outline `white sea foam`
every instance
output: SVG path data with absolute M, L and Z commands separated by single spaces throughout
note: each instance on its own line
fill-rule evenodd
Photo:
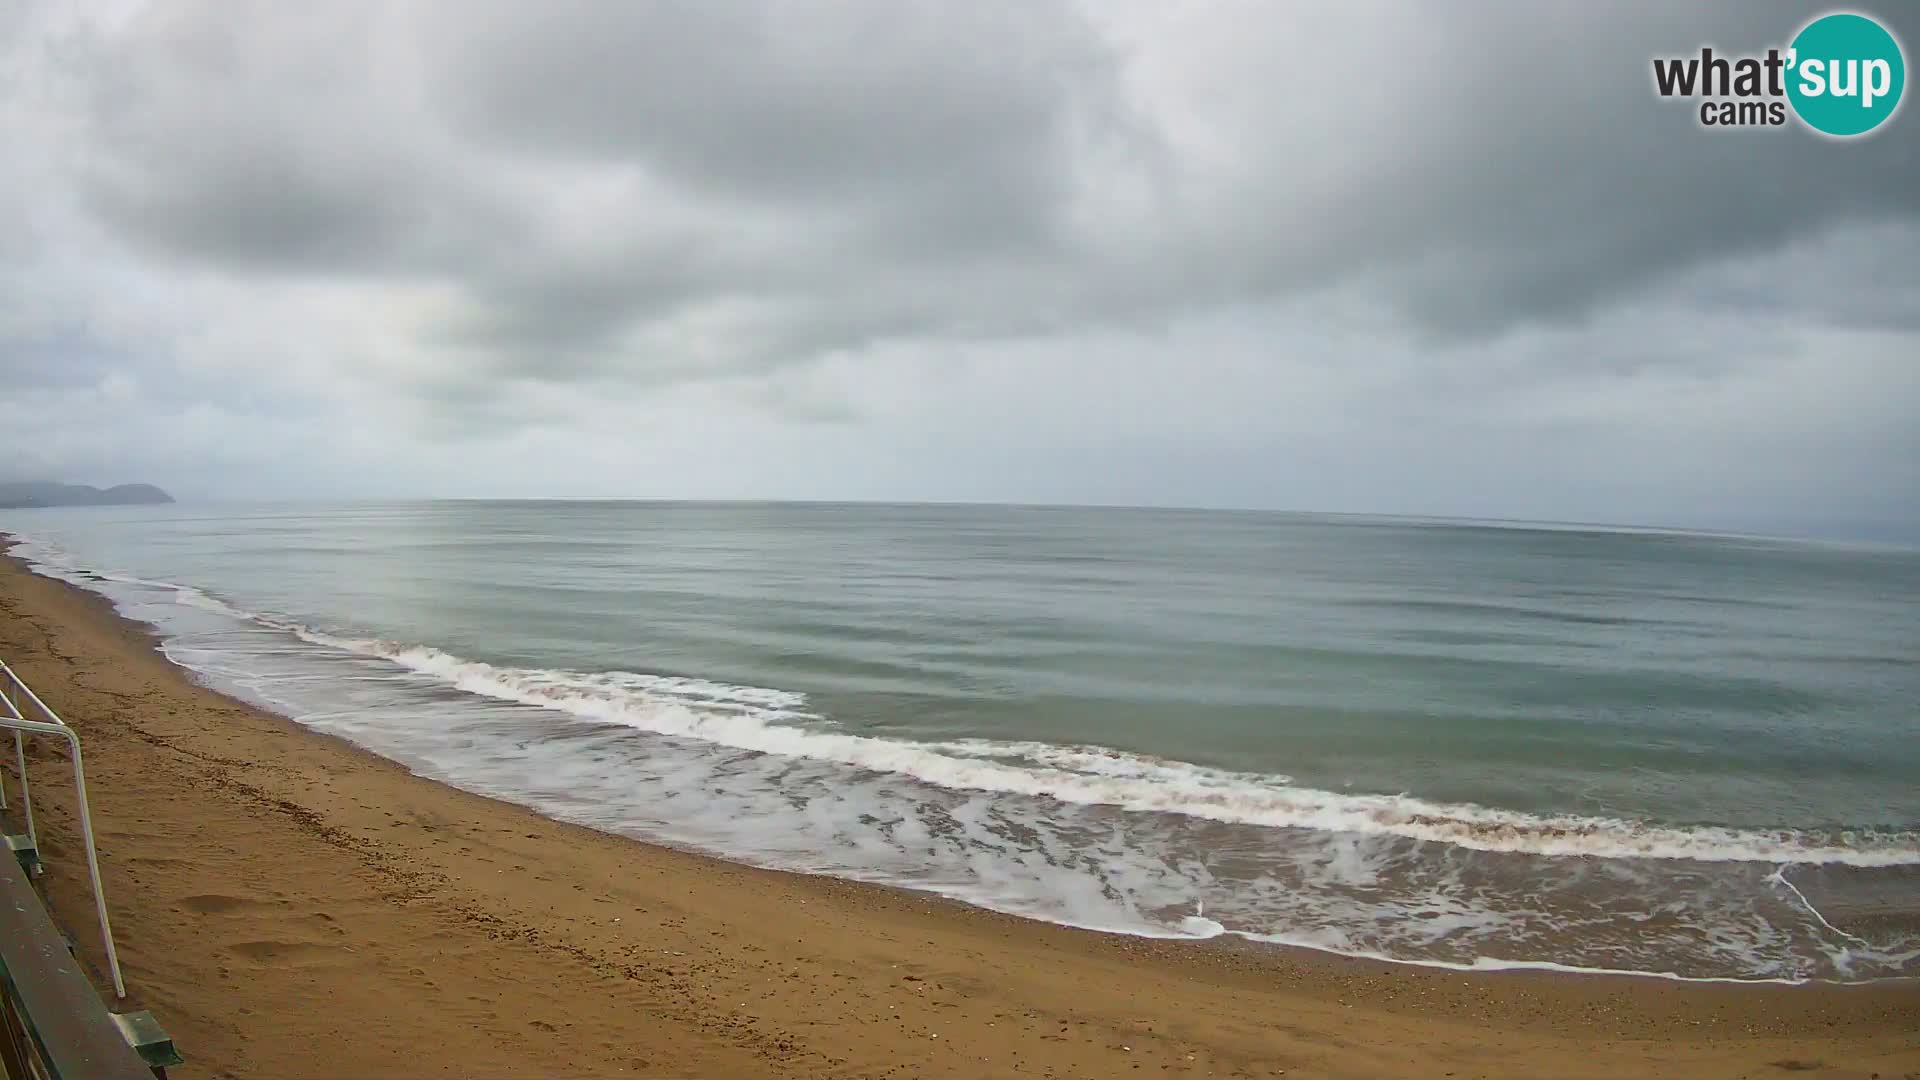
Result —
M 824 762 L 902 776 L 944 788 L 1002 793 L 1139 812 L 1174 814 L 1240 825 L 1404 837 L 1482 851 L 1570 857 L 1821 864 L 1878 867 L 1920 864 L 1920 836 L 1910 831 L 1816 835 L 1787 830 L 1767 832 L 1715 827 L 1677 827 L 1598 817 L 1534 815 L 1462 803 L 1441 803 L 1406 795 L 1355 795 L 1289 785 L 1284 777 L 1234 773 L 1102 748 L 982 740 L 930 743 L 849 734 L 805 725 L 804 696 L 778 691 L 629 672 L 587 673 L 497 666 L 456 656 L 433 647 L 333 634 L 248 614 L 318 644 L 379 658 L 477 695 L 742 750 Z M 195 590 L 185 590 L 182 602 L 234 609 Z
M 1004 741 L 980 739 L 965 739 L 914 744 L 928 751 L 970 759 L 989 759 L 1018 764 L 1039 765 L 1075 773 L 1120 778 L 1225 786 L 1255 783 L 1270 786 L 1291 785 L 1292 778 L 1282 774 L 1256 774 L 1221 770 L 1174 760 L 1140 755 L 1106 747 L 1090 746 L 1068 746 L 1030 741 Z
M 1872 867 L 1920 865 L 1920 833 L 1910 829 L 1829 833 L 1661 825 L 1607 817 L 1530 814 L 1463 803 L 1436 802 L 1406 794 L 1348 794 L 1296 786 L 1284 775 L 1239 773 L 1100 747 L 976 739 L 928 743 L 827 731 L 799 693 L 691 678 L 620 671 L 592 673 L 499 666 L 460 657 L 430 646 L 339 634 L 240 608 L 194 587 L 115 574 L 100 574 L 107 580 L 172 591 L 179 603 L 293 634 L 310 643 L 383 660 L 472 694 L 740 750 L 805 759 L 907 778 L 949 789 L 999 793 L 1261 827 L 1401 837 L 1480 851 L 1567 857 L 1818 864 Z M 34 544 L 28 557 L 72 573 L 76 569 L 62 551 Z

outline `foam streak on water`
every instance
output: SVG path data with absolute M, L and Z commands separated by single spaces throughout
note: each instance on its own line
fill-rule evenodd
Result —
M 1667 828 L 1614 819 L 1534 816 L 1463 804 L 1435 804 L 1405 795 L 1359 796 L 1285 786 L 1282 777 L 1247 776 L 1095 747 L 1067 747 L 982 740 L 927 744 L 843 734 L 801 726 L 803 698 L 775 691 L 621 672 L 594 673 L 503 668 L 454 656 L 429 646 L 339 637 L 288 624 L 301 639 L 384 660 L 476 695 L 745 751 L 805 759 L 905 777 L 948 789 L 1010 794 L 1139 812 L 1172 814 L 1232 824 L 1408 838 L 1481 851 L 1566 856 L 1835 864 L 1866 867 L 1920 865 L 1920 834 L 1908 831 L 1838 837 L 1791 832 L 1755 833 L 1723 828 Z M 762 708 L 756 702 L 778 703 L 786 707 Z

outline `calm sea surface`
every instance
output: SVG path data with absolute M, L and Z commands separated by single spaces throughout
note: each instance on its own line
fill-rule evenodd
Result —
M 1417 962 L 1469 966 L 1554 965 L 1708 978 L 1853 980 L 1920 974 L 1920 552 L 1706 535 L 1248 513 L 867 505 L 497 502 L 62 509 L 0 512 L 41 570 L 99 591 L 164 633 L 167 653 L 206 682 L 460 785 L 597 827 L 761 864 L 910 886 L 1037 918 L 1143 935 L 1244 937 Z

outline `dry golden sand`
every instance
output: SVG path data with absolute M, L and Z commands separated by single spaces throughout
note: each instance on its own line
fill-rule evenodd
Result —
M 190 1061 L 176 1077 L 1028 1075 L 1407 1076 L 1828 1076 L 1920 1078 L 1920 986 L 1752 987 L 1526 973 L 1469 975 L 1353 961 L 1303 951 L 1144 941 L 1035 924 L 905 892 L 754 869 L 592 832 L 416 777 L 397 765 L 195 685 L 101 600 L 5 562 L 0 567 L 0 652 L 82 733 L 114 921 L 133 1000 L 159 1014 Z M 54 907 L 96 969 L 101 965 L 63 763 L 43 744 L 34 769 Z

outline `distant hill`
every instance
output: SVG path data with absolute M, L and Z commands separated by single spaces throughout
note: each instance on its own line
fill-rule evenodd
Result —
M 105 489 L 84 485 L 73 485 L 50 482 L 31 481 L 27 482 L 0 482 L 0 508 L 47 507 L 56 506 L 162 504 L 175 502 L 171 496 L 157 487 L 146 484 L 124 484 Z

